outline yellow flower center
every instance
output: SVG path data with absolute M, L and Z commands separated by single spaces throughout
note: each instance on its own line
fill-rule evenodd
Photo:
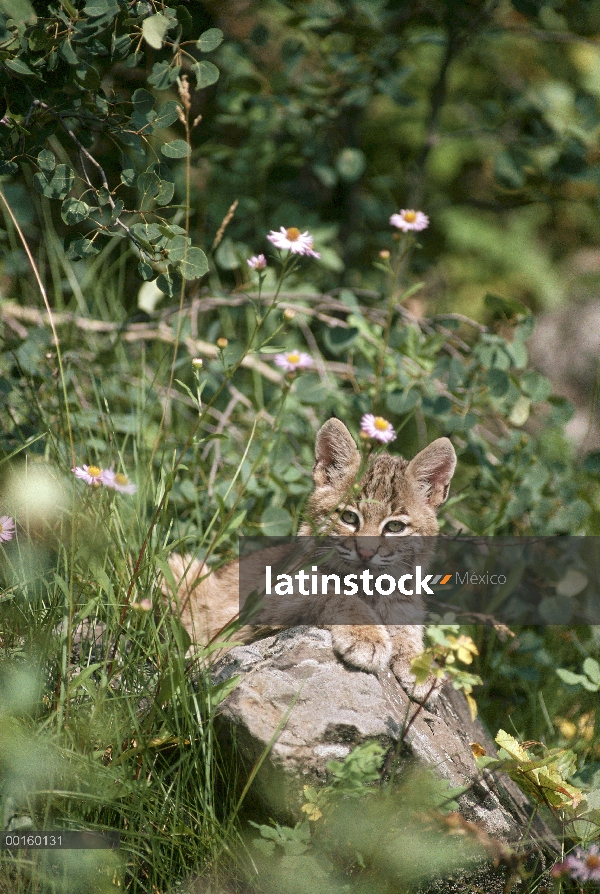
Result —
M 374 423 L 374 427 L 379 431 L 386 431 L 389 427 L 389 423 L 382 417 L 375 417 Z
M 286 233 L 287 239 L 292 242 L 297 241 L 301 234 L 299 229 L 295 227 L 290 227 L 292 228 L 287 228 Z
M 123 486 L 128 484 L 129 480 L 126 476 L 118 472 L 115 476 L 115 481 L 118 485 Z
M 88 466 L 88 474 L 92 477 L 96 477 L 100 476 L 102 471 L 101 468 L 94 466 Z
M 593 871 L 599 869 L 600 869 L 600 856 L 591 854 L 587 856 L 585 861 L 587 868 Z
M 414 223 L 416 219 L 416 212 L 412 210 L 408 210 L 406 211 L 405 211 L 403 216 L 405 221 L 409 223 Z
M 299 363 L 301 358 L 299 353 L 297 352 L 292 352 L 287 355 L 287 358 L 288 362 L 294 364 Z

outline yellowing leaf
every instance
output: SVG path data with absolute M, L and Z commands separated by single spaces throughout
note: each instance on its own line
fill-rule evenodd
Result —
M 465 694 L 466 699 L 469 706 L 472 721 L 476 720 L 478 710 L 476 702 L 474 698 L 469 694 Z
M 319 808 L 316 805 L 309 803 L 302 805 L 302 811 L 306 813 L 309 819 L 313 821 L 316 821 L 321 818 L 323 814 Z

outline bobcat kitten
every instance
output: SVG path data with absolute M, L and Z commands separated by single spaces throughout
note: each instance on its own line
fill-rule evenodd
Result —
M 313 474 L 314 486 L 299 535 L 325 534 L 340 538 L 333 557 L 330 550 L 320 572 L 360 571 L 367 568 L 376 576 L 397 568 L 397 538 L 408 536 L 434 537 L 438 532 L 437 510 L 446 499 L 456 464 L 454 448 L 447 438 L 436 439 L 409 462 L 400 457 L 381 454 L 369 460 L 361 476 L 361 453 L 345 425 L 333 417 L 322 426 L 317 435 Z M 353 667 L 375 674 L 389 666 L 402 686 L 417 699 L 423 699 L 432 686 L 428 683 L 416 687 L 410 667 L 411 660 L 423 649 L 423 626 L 413 623 L 422 608 L 420 597 L 403 597 L 397 592 L 386 597 L 375 592 L 368 600 L 364 592 L 355 596 L 333 595 L 288 598 L 268 601 L 260 614 L 260 623 L 283 628 L 308 623 L 330 628 L 334 650 L 342 660 Z M 206 643 L 239 612 L 239 561 L 233 562 L 211 575 L 198 560 L 172 553 L 168 562 L 179 587 L 177 596 L 181 618 L 193 641 Z M 260 585 L 265 564 L 277 565 L 290 547 L 273 546 L 256 554 L 257 581 L 244 581 L 245 590 Z

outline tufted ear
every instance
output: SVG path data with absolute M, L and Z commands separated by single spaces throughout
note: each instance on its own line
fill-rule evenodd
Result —
M 319 430 L 316 437 L 315 458 L 315 464 L 313 470 L 313 479 L 317 487 L 332 486 L 338 485 L 346 481 L 350 476 L 354 476 L 359 469 L 361 460 L 359 451 L 347 427 L 339 420 L 331 417 Z
M 443 437 L 435 440 L 414 457 L 407 467 L 406 474 L 414 479 L 429 504 L 433 509 L 437 510 L 447 498 L 450 484 L 456 465 L 456 455 L 452 444 L 448 438 Z

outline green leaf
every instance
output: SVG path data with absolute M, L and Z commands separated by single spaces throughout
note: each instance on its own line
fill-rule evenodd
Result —
M 505 396 L 509 390 L 510 386 L 510 380 L 507 374 L 502 370 L 495 368 L 493 368 L 487 372 L 485 382 L 492 396 L 496 398 L 501 398 Z
M 145 261 L 141 260 L 138 264 L 138 272 L 141 278 L 146 281 L 152 280 L 154 276 L 154 269 Z M 138 306 L 141 306 L 139 302 L 138 300 Z
M 29 0 L 3 0 L 0 4 L 0 8 L 5 16 L 12 18 L 17 24 L 28 24 L 35 21 L 37 17 L 34 9 Z
M 91 257 L 99 253 L 100 250 L 98 246 L 90 240 L 86 238 L 77 237 L 69 242 L 65 246 L 65 257 L 69 260 L 77 260 Z
M 215 253 L 215 262 L 221 268 L 227 270 L 232 270 L 239 269 L 244 262 L 245 254 L 242 246 L 233 242 L 230 238 L 226 236 L 218 247 Z
M 60 56 L 70 65 L 78 65 L 80 61 L 79 57 L 74 50 L 72 45 L 69 39 L 65 39 L 60 43 L 59 52 Z
M 171 20 L 161 13 L 158 13 L 144 20 L 142 24 L 142 30 L 143 36 L 147 43 L 156 50 L 162 48 L 164 38 L 171 24 Z
M 120 175 L 120 179 L 126 186 L 131 187 L 135 185 L 137 174 L 136 170 L 132 167 L 127 166 L 123 168 Z M 127 158 L 123 158 L 123 163 L 131 164 L 130 160 Z
M 37 77 L 36 75 L 31 69 L 24 61 L 17 57 L 18 58 L 6 60 L 5 65 L 11 70 L 20 75 Z
M 18 165 L 14 162 L 10 160 L 0 160 L 0 175 L 6 175 L 11 174 L 18 170 Z
M 68 197 L 62 202 L 61 213 L 61 217 L 66 224 L 73 225 L 77 224 L 86 219 L 89 215 L 90 207 L 83 201 Z
M 270 507 L 261 515 L 261 525 L 264 536 L 286 536 L 291 533 L 293 526 L 293 521 L 292 517 L 288 511 L 282 508 L 274 507 Z
M 205 53 L 210 52 L 217 48 L 223 42 L 223 32 L 217 28 L 211 28 L 202 33 L 202 34 L 198 40 L 196 45 L 198 49 Z
M 205 253 L 199 248 L 193 247 L 188 250 L 186 257 L 179 263 L 179 270 L 185 279 L 189 281 L 202 277 L 208 270 L 208 263 Z
M 484 305 L 491 313 L 494 319 L 510 319 L 514 317 L 525 316 L 529 316 L 531 312 L 527 307 L 515 298 L 507 298 L 490 293 L 487 293 L 484 298 Z
M 414 388 L 407 391 L 396 391 L 389 394 L 386 399 L 386 406 L 389 411 L 397 415 L 402 415 L 407 413 L 419 404 L 421 396 L 418 390 Z
M 157 112 L 157 115 L 153 122 L 155 129 L 161 129 L 169 126 L 179 119 L 179 104 L 172 100 L 169 100 L 160 106 Z
M 230 694 L 241 679 L 241 675 L 233 675 L 233 676 L 216 684 L 209 687 L 209 695 L 211 708 L 215 708 L 219 704 Z
M 183 284 L 183 280 L 182 276 L 171 268 L 169 270 L 159 276 L 156 281 L 157 287 L 163 292 L 170 297 L 180 296 Z
M 494 161 L 494 175 L 497 182 L 502 186 L 508 189 L 520 189 L 525 185 L 526 179 L 525 175 L 512 156 L 509 151 L 501 151 L 496 157 Z
M 161 185 L 160 178 L 154 173 L 150 172 L 146 172 L 139 175 L 137 179 L 137 185 L 140 196 L 140 211 L 148 211 L 152 207 L 154 200 L 160 189 Z
M 559 668 L 555 671 L 562 681 L 573 686 L 581 685 L 587 681 L 586 677 L 582 675 L 576 674 L 566 669 Z
M 162 61 L 153 65 L 152 71 L 151 75 L 147 78 L 148 83 L 152 84 L 159 90 L 165 90 L 170 88 L 172 84 L 176 81 L 179 75 L 181 67 L 179 65 L 171 66 L 168 61 Z
M 556 591 L 558 595 L 568 597 L 574 597 L 584 590 L 588 583 L 588 579 L 586 575 L 574 568 L 569 568 L 563 577 L 556 585 Z
M 61 164 L 56 167 L 54 175 L 49 181 L 43 172 L 39 172 L 34 175 L 33 180 L 36 189 L 48 198 L 62 199 L 66 196 L 72 187 L 74 182 L 74 173 L 68 165 Z
M 184 235 L 178 235 L 172 238 L 167 247 L 167 252 L 169 256 L 169 262 L 176 263 L 182 260 L 189 249 L 191 242 L 189 238 Z
M 340 354 L 348 350 L 359 334 L 359 330 L 354 327 L 346 328 L 336 327 L 326 329 L 324 335 L 324 341 L 329 351 L 334 354 Z
M 583 667 L 584 673 L 589 677 L 592 682 L 600 686 L 600 664 L 593 658 L 589 657 L 584 660 Z
M 161 148 L 161 153 L 167 157 L 172 158 L 183 158 L 189 156 L 191 152 L 191 148 L 185 140 L 177 139 L 162 145 Z
M 56 159 L 54 153 L 48 150 L 43 150 L 38 154 L 37 159 L 38 165 L 43 172 L 48 173 L 54 171 L 56 164 Z
M 340 152 L 337 157 L 335 162 L 337 171 L 342 179 L 348 182 L 354 182 L 360 178 L 364 171 L 366 166 L 366 161 L 364 153 L 359 149 L 347 147 Z
M 113 17 L 119 13 L 119 5 L 117 0 L 88 0 L 83 10 L 85 14 L 91 18 L 98 18 L 104 16 L 108 16 Z
M 529 417 L 531 405 L 530 399 L 524 396 L 520 396 L 515 403 L 509 414 L 509 421 L 514 425 L 518 427 L 524 425 Z
M 111 45 L 111 54 L 114 59 L 121 60 L 125 59 L 129 53 L 130 49 L 132 45 L 132 41 L 128 34 L 117 36 L 113 34 Z
M 147 224 L 137 223 L 130 228 L 135 237 L 146 244 L 150 246 L 160 238 L 162 234 L 161 234 L 160 230 L 156 224 Z
M 142 88 L 140 88 L 135 90 L 132 96 L 132 101 L 135 111 L 142 116 L 146 116 L 154 108 L 155 98 L 150 92 Z
M 173 181 L 165 180 L 161 180 L 159 192 L 156 194 L 155 199 L 157 205 L 164 206 L 170 203 L 174 195 L 175 185 Z
M 214 84 L 218 79 L 220 74 L 218 68 L 212 63 L 203 59 L 202 61 L 196 63 L 191 67 L 196 77 L 197 89 L 199 90 Z

